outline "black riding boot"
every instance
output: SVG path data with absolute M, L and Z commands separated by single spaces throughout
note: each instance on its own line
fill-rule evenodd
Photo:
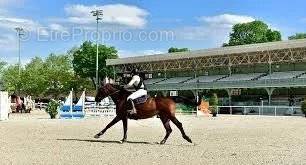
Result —
M 128 102 L 129 102 L 131 106 L 129 106 L 129 110 L 128 111 L 130 115 L 135 115 L 137 113 L 136 110 L 134 103 L 132 99 L 129 99 Z

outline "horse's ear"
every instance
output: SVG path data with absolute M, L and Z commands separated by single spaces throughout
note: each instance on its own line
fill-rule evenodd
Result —
M 114 79 L 110 78 L 109 79 L 109 83 L 115 85 L 116 85 L 116 83 Z
M 105 84 L 103 80 L 101 80 L 100 83 L 100 87 L 103 87 Z

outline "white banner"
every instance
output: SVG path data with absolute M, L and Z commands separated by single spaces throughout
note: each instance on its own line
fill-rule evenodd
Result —
M 9 103 L 8 92 L 0 92 L 0 121 L 4 120 L 8 120 L 8 116 L 10 105 Z

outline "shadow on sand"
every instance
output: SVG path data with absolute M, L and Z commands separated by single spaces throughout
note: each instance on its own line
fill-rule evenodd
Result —
M 86 142 L 97 143 L 114 144 L 124 144 L 120 141 L 104 140 L 85 139 L 57 139 L 55 140 L 62 141 L 69 141 Z M 151 143 L 149 142 L 133 141 L 127 141 L 123 143 L 135 144 L 139 144 L 154 145 L 161 145 L 160 143 L 156 142 Z M 182 147 L 180 146 L 193 147 L 198 145 L 194 143 L 190 145 L 191 144 L 180 144 L 182 145 L 169 144 L 165 143 L 167 144 L 163 144 L 162 146 L 178 146 Z
M 64 141 L 74 141 L 85 142 L 100 143 L 116 144 L 122 144 L 122 142 L 120 141 L 103 140 L 98 140 L 82 139 L 57 139 L 55 140 Z M 140 142 L 138 141 L 127 141 L 124 143 L 137 144 L 147 144 L 151 145 L 158 144 L 158 143 Z

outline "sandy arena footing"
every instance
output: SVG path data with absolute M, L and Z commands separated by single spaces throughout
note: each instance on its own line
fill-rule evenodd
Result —
M 88 164 L 175 164 L 277 164 L 306 164 L 306 119 L 302 117 L 284 117 L 234 116 L 224 115 L 216 118 L 188 116 L 178 116 L 179 120 L 182 122 L 186 132 L 194 142 L 194 144 L 190 144 L 183 139 L 175 126 L 171 124 L 173 131 L 165 145 L 159 145 L 158 143 L 165 136 L 165 131 L 159 119 L 155 118 L 141 121 L 129 121 L 128 142 L 123 144 L 118 143 L 122 136 L 122 123 L 120 122 L 112 128 L 98 140 L 92 137 L 101 130 L 112 118 L 108 117 L 96 118 L 90 118 L 78 120 L 50 120 L 45 113 L 37 111 L 31 114 L 12 114 L 9 121 L 0 122 L 0 153 L 1 164 Z

